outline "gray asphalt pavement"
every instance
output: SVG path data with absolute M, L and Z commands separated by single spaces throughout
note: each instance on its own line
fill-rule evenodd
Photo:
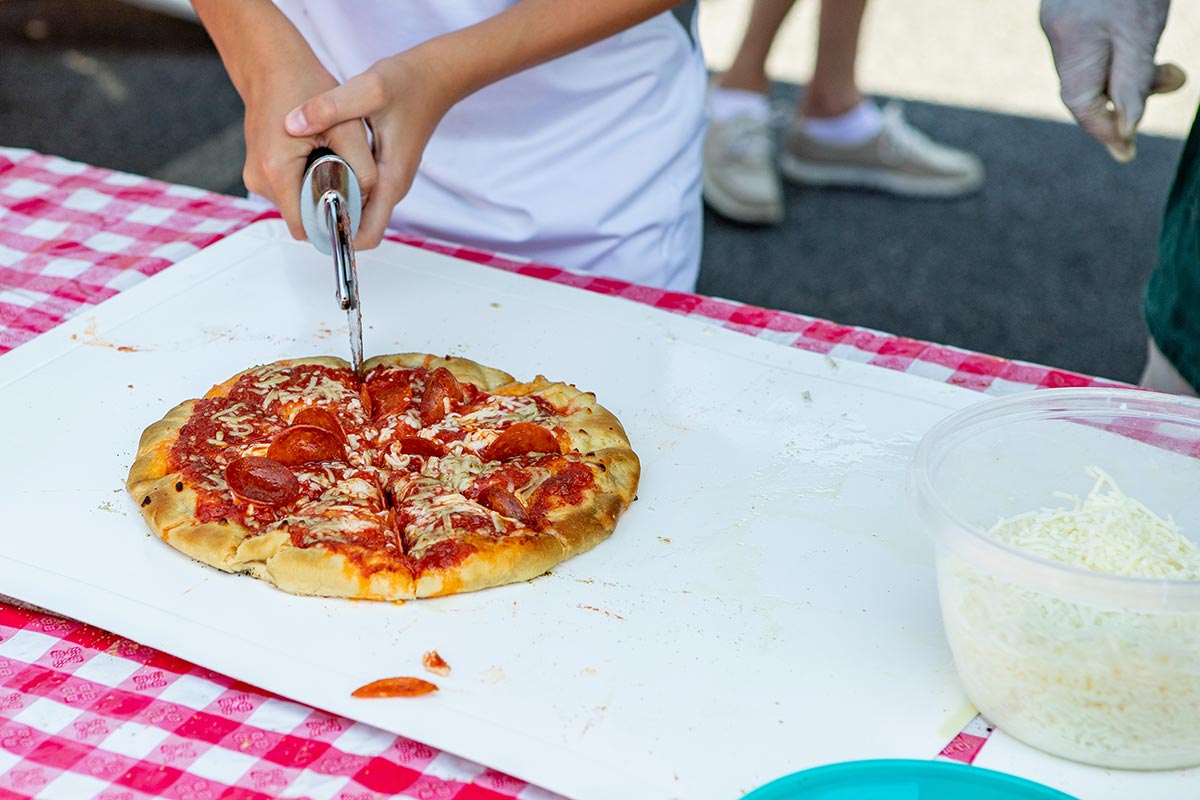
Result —
M 1119 166 L 1074 126 L 958 107 L 907 103 L 908 118 L 943 141 L 975 150 L 987 164 L 988 182 L 980 195 L 956 201 L 913 201 L 864 192 L 789 188 L 787 222 L 773 229 L 748 228 L 707 214 L 700 292 L 1112 378 L 1135 380 L 1142 362 L 1146 332 L 1141 317 L 1141 291 L 1154 260 L 1161 211 L 1182 143 L 1176 139 L 1142 136 L 1138 160 Z M 194 25 L 106 0 L 0 0 L 0 144 L 27 147 L 95 164 L 235 193 L 245 191 L 240 182 L 240 102 L 204 32 Z M 776 92 L 784 100 L 802 89 L 781 83 Z

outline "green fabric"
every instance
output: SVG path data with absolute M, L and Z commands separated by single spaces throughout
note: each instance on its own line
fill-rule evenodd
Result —
M 1145 315 L 1150 331 L 1160 350 L 1184 378 L 1200 392 L 1200 111 L 1185 145 L 1165 211 L 1160 239 L 1158 263 L 1150 278 L 1146 291 Z

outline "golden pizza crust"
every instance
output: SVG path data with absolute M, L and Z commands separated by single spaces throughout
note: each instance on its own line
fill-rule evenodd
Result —
M 497 539 L 476 535 L 465 536 L 460 540 L 478 549 L 455 566 L 448 568 L 425 568 L 419 576 L 416 589 L 418 597 L 429 597 L 476 590 L 531 579 L 543 574 L 571 555 L 557 536 L 550 533 L 529 531 Z
M 619 517 L 635 497 L 641 466 L 618 419 L 595 401 L 595 396 L 563 383 L 551 383 L 541 376 L 523 384 L 507 373 L 464 358 L 408 353 L 374 357 L 365 363 L 364 372 L 378 365 L 448 369 L 457 379 L 494 394 L 514 396 L 539 395 L 562 411 L 564 445 L 592 468 L 595 481 L 581 502 L 549 510 L 547 531 L 522 530 L 501 538 L 472 533 L 454 537 L 474 550 L 452 567 L 424 566 L 418 575 L 385 559 L 355 558 L 320 544 L 299 548 L 285 531 L 269 531 L 253 535 L 237 521 L 200 522 L 196 516 L 197 495 L 179 472 L 168 472 L 168 454 L 195 409 L 196 399 L 181 403 L 144 431 L 126 484 L 148 524 L 166 543 L 195 559 L 225 571 L 247 573 L 293 594 L 396 600 L 471 591 L 537 577 L 568 558 L 593 547 L 612 533 Z M 349 368 L 348 362 L 330 356 L 275 361 L 278 365 L 309 365 Z M 226 396 L 246 370 L 213 387 L 204 397 Z
M 169 411 L 164 418 L 148 427 L 140 439 L 137 455 L 127 478 L 126 488 L 138 504 L 147 524 L 166 542 L 187 555 L 222 569 L 229 569 L 223 564 L 246 533 L 246 529 L 232 521 L 224 525 L 200 523 L 195 517 L 196 493 L 185 481 L 182 473 L 168 471 L 168 454 L 182 427 L 190 418 L 197 401 L 188 400 Z
M 372 368 L 383 365 L 410 368 L 422 367 L 431 370 L 443 367 L 452 373 L 459 381 L 472 383 L 478 388 L 491 392 L 496 388 L 516 381 L 513 376 L 500 370 L 485 366 L 469 359 L 447 355 L 442 357 L 419 353 L 406 353 L 372 357 L 364 362 L 362 374 L 367 375 Z

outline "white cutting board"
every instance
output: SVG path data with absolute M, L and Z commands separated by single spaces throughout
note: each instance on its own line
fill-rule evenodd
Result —
M 903 482 L 917 439 L 938 419 L 981 396 L 935 382 L 783 347 L 643 306 L 388 243 L 359 257 L 368 354 L 417 350 L 468 356 L 527 379 L 540 372 L 593 391 L 624 423 L 644 466 L 639 497 L 610 540 L 531 582 L 466 595 L 397 605 L 292 597 L 261 582 L 200 566 L 149 536 L 134 503 L 121 489 L 140 431 L 174 405 L 250 365 L 286 357 L 348 353 L 344 316 L 336 310 L 331 264 L 273 220 L 247 228 L 0 358 L 0 591 L 110 630 L 300 701 L 420 740 L 581 800 L 624 798 L 733 798 L 777 776 L 826 762 L 879 757 L 931 758 L 957 731 L 966 705 L 940 627 L 930 545 L 909 510 Z M 414 699 L 356 700 L 351 690 L 384 675 L 422 675 L 421 653 L 436 648 L 454 669 L 435 695 Z
M 1082 800 L 1195 800 L 1200 797 L 1200 768 L 1180 770 L 1140 772 L 1107 769 L 1078 763 L 1055 757 L 1024 744 L 1000 731 L 995 731 L 974 762 L 978 766 L 1023 777 L 1063 791 Z

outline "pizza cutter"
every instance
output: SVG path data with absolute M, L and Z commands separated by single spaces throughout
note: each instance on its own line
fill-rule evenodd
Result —
M 353 240 L 359 226 L 361 214 L 361 191 L 355 173 L 347 162 L 327 148 L 318 148 L 310 154 L 302 183 L 300 203 L 302 225 L 310 243 L 323 253 L 333 257 L 336 282 L 336 295 L 339 307 L 347 312 L 352 366 L 356 374 L 362 376 L 363 356 L 362 324 Z

